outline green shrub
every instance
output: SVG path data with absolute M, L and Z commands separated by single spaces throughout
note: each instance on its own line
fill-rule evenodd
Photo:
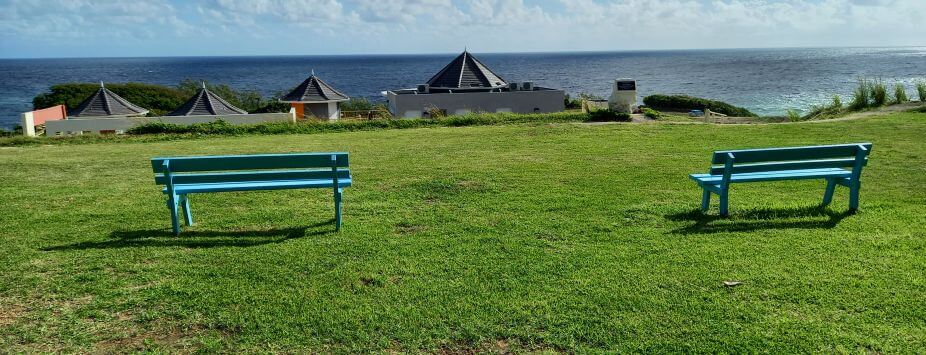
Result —
M 261 106 L 256 109 L 248 111 L 250 113 L 274 113 L 287 112 L 291 109 L 291 105 L 286 102 L 281 102 L 277 100 L 264 100 Z
M 587 115 L 587 121 L 594 122 L 628 122 L 632 120 L 630 114 L 619 112 L 614 111 L 609 109 L 600 109 L 591 111 Z
M 813 105 L 807 113 L 800 120 L 820 119 L 831 118 L 838 116 L 843 112 L 843 104 L 841 98 L 836 94 L 829 105 Z M 791 118 L 789 113 L 789 119 Z
M 657 119 L 661 117 L 661 113 L 653 109 L 648 107 L 644 107 L 642 110 L 643 115 L 648 118 L 651 119 Z
M 335 121 L 308 120 L 295 123 L 285 122 L 277 122 L 248 125 L 232 125 L 222 120 L 206 123 L 201 123 L 189 125 L 180 125 L 157 122 L 149 123 L 132 128 L 126 133 L 135 135 L 158 134 L 228 135 L 255 134 L 306 134 L 315 133 L 427 127 L 446 127 L 541 122 L 545 123 L 556 122 L 569 122 L 584 121 L 588 119 L 588 115 L 574 112 L 561 112 L 545 114 L 522 114 L 504 113 L 472 114 L 444 117 L 408 119 L 347 120 Z
M 426 117 L 432 119 L 438 119 L 443 118 L 448 116 L 447 111 L 443 109 L 441 109 L 434 105 L 429 105 L 429 106 L 425 108 Z
M 921 81 L 916 83 L 916 88 L 918 95 L 919 101 L 924 102 L 926 102 L 926 81 Z
M 905 88 L 903 84 L 897 83 L 894 87 L 894 97 L 893 104 L 900 104 L 910 101 L 906 93 Z
M 341 111 L 367 111 L 375 109 L 375 105 L 368 100 L 364 98 L 353 98 L 340 104 Z
M 792 109 L 788 109 L 787 112 L 787 116 L 789 121 L 792 122 L 802 121 L 802 117 L 799 111 Z
M 880 107 L 885 106 L 888 102 L 887 86 L 879 79 L 871 82 L 871 102 L 872 106 L 876 107 Z
M 684 95 L 661 95 L 657 94 L 648 96 L 643 99 L 644 104 L 656 110 L 671 111 L 709 110 L 730 116 L 743 117 L 758 117 L 757 115 L 744 108 L 731 105 L 723 102 Z
M 578 99 L 573 99 L 570 94 L 566 93 L 564 97 L 564 107 L 567 109 L 580 109 L 582 104 L 582 100 Z
M 834 95 L 831 105 L 829 107 L 830 110 L 842 110 L 843 106 L 843 104 L 840 96 L 838 95 Z
M 853 93 L 853 98 L 849 108 L 856 111 L 865 109 L 871 106 L 872 98 L 872 93 L 871 91 L 872 87 L 869 81 L 864 78 L 859 78 L 858 84 Z

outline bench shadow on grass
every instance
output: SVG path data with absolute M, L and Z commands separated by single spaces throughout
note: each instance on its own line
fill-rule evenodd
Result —
M 684 234 L 704 234 L 730 232 L 743 232 L 776 229 L 828 229 L 836 227 L 841 220 L 855 213 L 847 210 L 841 211 L 835 211 L 825 206 L 817 206 L 781 209 L 756 209 L 732 213 L 732 217 L 722 217 L 715 214 L 705 213 L 698 209 L 664 216 L 670 221 L 689 221 L 695 223 L 673 230 L 673 233 Z
M 231 247 L 248 247 L 282 242 L 312 236 L 317 236 L 335 233 L 334 219 L 303 227 L 250 231 L 184 231 L 178 236 L 174 236 L 170 228 L 160 229 L 117 231 L 113 231 L 107 239 L 102 241 L 84 242 L 49 247 L 40 249 L 46 251 L 128 248 L 139 247 L 174 247 L 178 246 L 192 248 Z

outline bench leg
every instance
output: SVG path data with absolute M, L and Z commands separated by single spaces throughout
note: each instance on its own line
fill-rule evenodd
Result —
M 183 209 L 185 222 L 187 226 L 192 226 L 194 223 L 192 217 L 190 205 L 188 195 L 180 195 L 181 203 Z
M 343 189 L 337 189 L 334 196 L 335 204 L 335 216 L 336 230 L 340 230 L 341 226 L 342 216 L 341 203 L 342 201 Z
M 859 198 L 861 181 L 850 182 L 850 193 L 849 210 L 854 213 L 859 207 Z
M 174 235 L 176 236 L 180 234 L 180 227 L 178 209 L 178 196 L 174 195 L 168 198 L 167 202 L 168 208 L 171 214 L 172 230 Z
M 704 212 L 708 211 L 710 205 L 710 201 L 711 193 L 707 188 L 703 189 L 701 205 L 701 211 Z
M 835 179 L 827 179 L 827 183 L 825 193 L 823 199 L 822 206 L 826 206 L 830 204 L 832 200 L 837 183 L 836 183 Z
M 729 204 L 728 197 L 728 190 L 724 189 L 721 193 L 719 198 L 720 202 L 719 201 L 720 207 L 720 216 L 724 217 L 728 216 L 728 202 Z

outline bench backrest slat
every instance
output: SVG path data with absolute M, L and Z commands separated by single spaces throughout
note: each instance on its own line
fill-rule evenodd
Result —
M 733 153 L 735 157 L 735 163 L 740 164 L 770 162 L 779 161 L 814 160 L 855 157 L 859 145 L 864 146 L 870 153 L 872 144 L 870 143 L 858 143 L 852 144 L 812 146 L 780 148 L 716 151 L 713 155 L 712 164 L 724 164 L 726 161 L 727 153 Z
M 184 173 L 214 171 L 255 170 L 268 169 L 293 169 L 332 168 L 332 162 L 331 156 L 336 154 L 336 165 L 340 168 L 345 168 L 349 166 L 348 159 L 348 153 L 336 152 L 334 153 L 305 153 L 283 154 L 241 155 L 156 158 L 151 159 L 152 168 L 155 173 L 163 173 L 163 161 L 169 159 L 171 173 Z
M 872 143 L 858 143 L 854 144 L 758 149 L 731 150 L 714 152 L 710 174 L 715 175 L 747 173 L 769 172 L 788 170 L 835 168 L 855 168 L 857 163 L 859 167 L 867 165 L 869 154 L 871 150 Z M 726 163 L 732 158 L 734 163 L 728 168 Z
M 212 183 L 229 182 L 262 181 L 297 180 L 328 179 L 333 179 L 333 175 L 331 169 L 322 169 L 318 170 L 299 170 L 277 171 L 247 171 L 212 173 L 200 173 L 178 174 L 173 175 L 173 184 L 179 184 Z M 164 174 L 155 174 L 155 183 L 162 186 L 168 182 Z M 338 175 L 339 179 L 346 179 L 350 178 L 350 171 L 342 168 L 338 170 Z

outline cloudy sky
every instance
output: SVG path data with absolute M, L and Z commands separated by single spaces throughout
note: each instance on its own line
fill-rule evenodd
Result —
M 523 52 L 664 49 L 836 46 L 926 46 L 926 0 L 483 0 L 0 0 L 0 57 L 74 57 L 220 55 L 295 55 L 383 53 L 436 53 L 457 52 L 465 46 L 475 52 Z

